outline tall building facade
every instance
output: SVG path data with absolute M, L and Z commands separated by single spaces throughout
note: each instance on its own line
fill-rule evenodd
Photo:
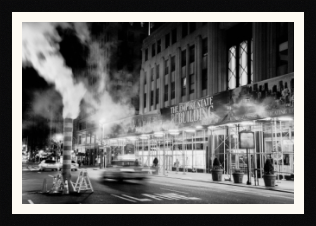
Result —
M 180 162 L 180 172 L 210 173 L 214 160 L 218 159 L 226 174 L 231 174 L 237 169 L 244 171 L 256 169 L 256 175 L 261 178 L 264 164 L 267 159 L 272 159 L 275 168 L 282 177 L 294 173 L 294 23 L 195 23 L 165 23 L 150 34 L 142 43 L 142 61 L 140 70 L 139 93 L 139 114 L 113 123 L 119 125 L 122 130 L 110 137 L 100 134 L 101 147 L 107 150 L 108 158 L 110 160 L 127 153 L 134 153 L 142 165 L 151 166 L 154 158 L 158 158 L 159 169 L 162 174 L 175 169 L 174 162 Z
M 294 23 L 188 23 L 168 23 L 161 27 L 144 40 L 142 51 L 142 63 L 140 83 L 140 114 L 147 114 L 162 108 L 232 89 L 282 75 L 294 72 Z
M 294 23 L 191 23 L 183 22 L 181 23 L 166 23 L 145 39 L 142 48 L 142 64 L 140 76 L 140 114 L 143 118 L 140 123 L 135 123 L 136 133 L 145 135 L 136 137 L 135 146 L 136 153 L 144 164 L 151 165 L 153 158 L 158 156 L 163 170 L 174 170 L 174 162 L 179 159 L 182 170 L 187 171 L 209 173 L 215 158 L 219 159 L 224 168 L 225 173 L 231 173 L 237 168 L 242 170 L 251 169 L 259 169 L 257 175 L 261 176 L 264 163 L 268 158 L 273 159 L 276 167 L 282 173 L 294 173 Z M 241 131 L 249 131 L 253 133 L 253 146 L 248 153 L 246 149 L 240 146 L 242 141 L 239 137 Z M 151 129 L 143 128 L 151 124 Z

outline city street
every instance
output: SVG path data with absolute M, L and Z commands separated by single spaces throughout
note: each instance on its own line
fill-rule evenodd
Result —
M 49 190 L 52 187 L 53 177 L 61 172 L 51 171 L 39 172 L 36 166 L 27 166 L 24 162 L 23 166 L 22 199 L 22 204 L 255 204 L 294 204 L 294 194 L 260 189 L 239 187 L 228 185 L 212 183 L 194 181 L 152 176 L 146 181 L 128 181 L 120 182 L 113 180 L 106 180 L 101 177 L 101 169 L 91 168 L 88 169 L 88 174 L 94 189 L 94 193 L 89 192 L 78 194 L 72 193 L 68 195 L 55 195 L 41 194 L 42 185 L 45 178 L 47 179 L 47 186 Z M 75 182 L 78 176 L 78 171 L 72 171 L 72 181 Z

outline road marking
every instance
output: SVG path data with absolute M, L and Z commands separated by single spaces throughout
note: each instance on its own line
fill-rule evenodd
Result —
M 128 198 L 136 200 L 142 202 L 148 201 L 152 201 L 153 200 L 147 199 L 140 199 L 136 198 L 123 194 L 122 195 Z
M 160 200 L 161 197 L 157 198 L 158 196 L 147 194 L 141 194 L 143 195 L 151 198 L 156 200 L 161 201 L 161 198 Z
M 49 175 L 47 176 L 53 177 L 55 176 Z
M 136 201 L 125 198 L 117 195 L 111 194 L 111 195 L 116 197 L 122 199 L 132 202 L 136 202 Z
M 178 191 L 170 189 L 162 188 L 160 188 L 160 189 L 172 191 L 185 194 L 189 194 L 189 193 Z
M 180 200 L 178 198 L 174 197 L 170 197 L 169 195 L 163 194 L 155 194 L 155 195 L 164 199 L 171 200 Z
M 27 201 L 31 204 L 35 204 L 30 200 Z
M 175 197 L 180 199 L 189 200 L 202 200 L 200 198 L 192 197 L 186 197 L 186 196 L 173 193 L 169 193 L 165 194 L 170 196 L 168 197 Z

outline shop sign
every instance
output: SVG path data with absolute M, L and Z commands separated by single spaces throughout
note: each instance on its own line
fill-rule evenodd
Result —
M 161 110 L 162 117 L 164 121 L 171 121 L 177 127 L 201 125 L 209 126 L 210 125 L 219 125 L 227 123 L 261 119 L 268 117 L 275 117 L 287 115 L 294 115 L 294 73 L 251 84 L 222 92 L 215 95 L 191 101 L 162 109 Z
M 213 97 L 208 97 L 201 99 L 179 104 L 170 108 L 171 114 L 171 121 L 176 124 L 181 124 L 190 123 L 203 120 L 203 118 L 206 118 L 210 116 L 212 111 L 213 111 Z
M 254 133 L 250 131 L 242 131 L 240 132 L 239 133 L 239 148 L 242 149 L 253 149 L 255 148 L 254 141 Z

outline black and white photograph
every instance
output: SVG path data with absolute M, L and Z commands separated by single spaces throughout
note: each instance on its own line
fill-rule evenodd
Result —
M 22 206 L 44 204 L 108 204 L 106 208 L 118 208 L 125 205 L 154 204 L 144 207 L 149 208 L 163 204 L 180 204 L 185 208 L 186 204 L 197 204 L 197 208 L 203 204 L 261 204 L 266 207 L 280 204 L 294 206 L 294 172 L 298 178 L 302 176 L 294 168 L 294 137 L 301 135 L 294 129 L 294 36 L 297 32 L 296 23 L 288 19 L 260 21 L 254 17 L 253 22 L 241 19 L 215 21 L 199 19 L 195 22 L 183 22 L 192 19 L 189 15 L 177 22 L 92 22 L 59 22 L 24 20 L 20 25 L 17 39 L 22 40 L 22 75 L 21 79 L 22 99 L 22 172 L 17 167 L 22 192 L 14 195 L 22 197 Z M 81 13 L 81 21 L 85 19 L 85 13 Z M 133 16 L 124 19 L 133 21 Z

